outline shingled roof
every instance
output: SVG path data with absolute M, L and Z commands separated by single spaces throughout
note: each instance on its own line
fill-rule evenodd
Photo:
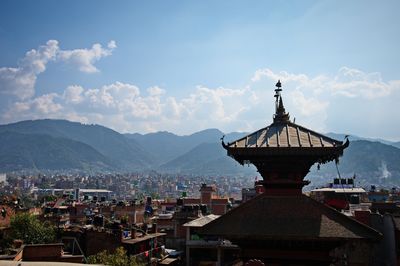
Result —
M 273 147 L 287 148 L 292 147 L 336 147 L 342 145 L 343 143 L 318 133 L 296 124 L 289 121 L 285 123 L 274 123 L 267 127 L 261 129 L 237 140 L 227 144 L 227 147 L 232 148 L 250 148 Z
M 247 161 L 252 159 L 271 157 L 278 155 L 296 155 L 313 156 L 314 160 L 323 163 L 339 158 L 343 154 L 343 150 L 350 144 L 347 138 L 345 143 L 344 143 L 321 134 L 302 126 L 296 124 L 290 120 L 289 113 L 286 113 L 281 94 L 281 84 L 278 80 L 275 97 L 276 99 L 276 108 L 272 124 L 234 141 L 226 144 L 222 141 L 223 147 L 227 150 L 227 154 L 242 164 Z
M 268 126 L 232 142 L 226 144 L 222 141 L 223 147 L 227 150 L 227 154 L 232 157 L 237 161 L 242 164 L 251 158 L 264 158 L 278 156 L 294 155 L 301 156 L 312 156 L 317 162 L 324 163 L 337 159 L 343 154 L 343 150 L 348 147 L 349 143 L 347 138 L 345 143 L 328 137 L 296 124 L 289 121 L 283 122 L 275 122 Z
M 366 239 L 375 240 L 380 238 L 381 234 L 373 229 L 357 221 L 342 214 L 335 210 L 304 195 L 300 195 L 296 197 L 290 196 L 271 196 L 264 193 L 239 206 L 222 216 L 207 224 L 202 228 L 201 233 L 207 235 L 214 235 L 223 237 L 232 241 L 241 239 L 264 240 L 272 239 L 287 240 L 317 240 Z

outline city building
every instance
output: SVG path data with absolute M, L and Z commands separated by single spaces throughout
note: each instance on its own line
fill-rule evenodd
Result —
M 239 249 L 237 245 L 233 245 L 230 241 L 218 239 L 218 237 L 208 236 L 204 237 L 199 233 L 199 229 L 203 227 L 203 226 L 219 217 L 219 215 L 209 214 L 210 215 L 203 216 L 182 225 L 186 228 L 186 266 L 212 264 L 216 261 L 217 265 L 230 265 L 236 260 L 239 254 Z

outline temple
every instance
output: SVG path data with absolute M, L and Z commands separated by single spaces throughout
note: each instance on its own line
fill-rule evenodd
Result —
M 322 164 L 333 160 L 337 161 L 349 144 L 348 139 L 344 142 L 338 141 L 296 124 L 290 120 L 290 116 L 286 111 L 283 103 L 281 81 L 277 82 L 275 92 L 275 112 L 272 124 L 233 142 L 225 143 L 222 139 L 222 145 L 227 150 L 227 154 L 241 164 L 254 164 L 264 180 L 259 182 L 264 186 L 265 192 L 216 219 L 203 227 L 202 231 L 203 235 L 215 235 L 228 240 L 240 247 L 240 259 L 244 264 L 255 261 L 261 265 L 369 265 L 372 259 L 373 243 L 381 238 L 381 234 L 373 229 L 353 219 L 348 217 L 329 207 L 310 198 L 302 193 L 302 187 L 310 183 L 304 179 L 314 163 Z
M 290 121 L 290 116 L 285 110 L 281 93 L 281 83 L 278 81 L 275 95 L 276 103 L 274 119 L 272 124 L 242 138 L 227 144 L 222 143 L 228 154 L 241 164 L 250 163 L 254 164 L 264 180 L 263 183 L 269 194 L 274 193 L 278 195 L 300 194 L 303 186 L 310 183 L 303 180 L 312 165 L 316 163 L 324 163 L 333 160 L 337 160 L 343 153 L 343 151 L 349 144 L 348 140 L 344 143 L 330 138 L 298 125 Z

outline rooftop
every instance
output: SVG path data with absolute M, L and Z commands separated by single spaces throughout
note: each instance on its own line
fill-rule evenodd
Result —
M 362 188 L 320 188 L 318 189 L 314 189 L 310 191 L 313 192 L 327 192 L 344 193 L 366 193 L 366 191 Z
M 188 227 L 202 227 L 212 221 L 221 216 L 219 215 L 210 214 L 210 215 L 200 217 L 200 218 L 193 220 L 184 224 L 183 225 L 183 226 Z
M 381 234 L 373 229 L 359 222 L 340 213 L 335 210 L 304 195 L 294 196 L 273 196 L 263 193 L 207 224 L 201 229 L 203 234 L 208 235 L 215 235 L 232 240 L 244 239 L 261 240 L 286 239 L 311 240 L 368 239 L 372 240 L 380 238 Z
M 166 235 L 166 233 L 150 233 L 152 234 L 147 234 L 141 237 L 134 238 L 128 239 L 126 239 L 122 240 L 122 243 L 125 244 L 134 244 L 150 239 L 155 238 Z

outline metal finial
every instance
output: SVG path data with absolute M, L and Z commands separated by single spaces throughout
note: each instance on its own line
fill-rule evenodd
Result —
M 281 94 L 282 88 L 281 90 L 282 85 L 279 79 L 275 86 L 278 87 L 275 89 L 275 93 L 274 97 L 276 98 L 275 105 L 275 109 L 274 122 L 285 122 L 289 121 L 289 115 L 290 114 L 286 113 L 283 103 L 283 100 Z

